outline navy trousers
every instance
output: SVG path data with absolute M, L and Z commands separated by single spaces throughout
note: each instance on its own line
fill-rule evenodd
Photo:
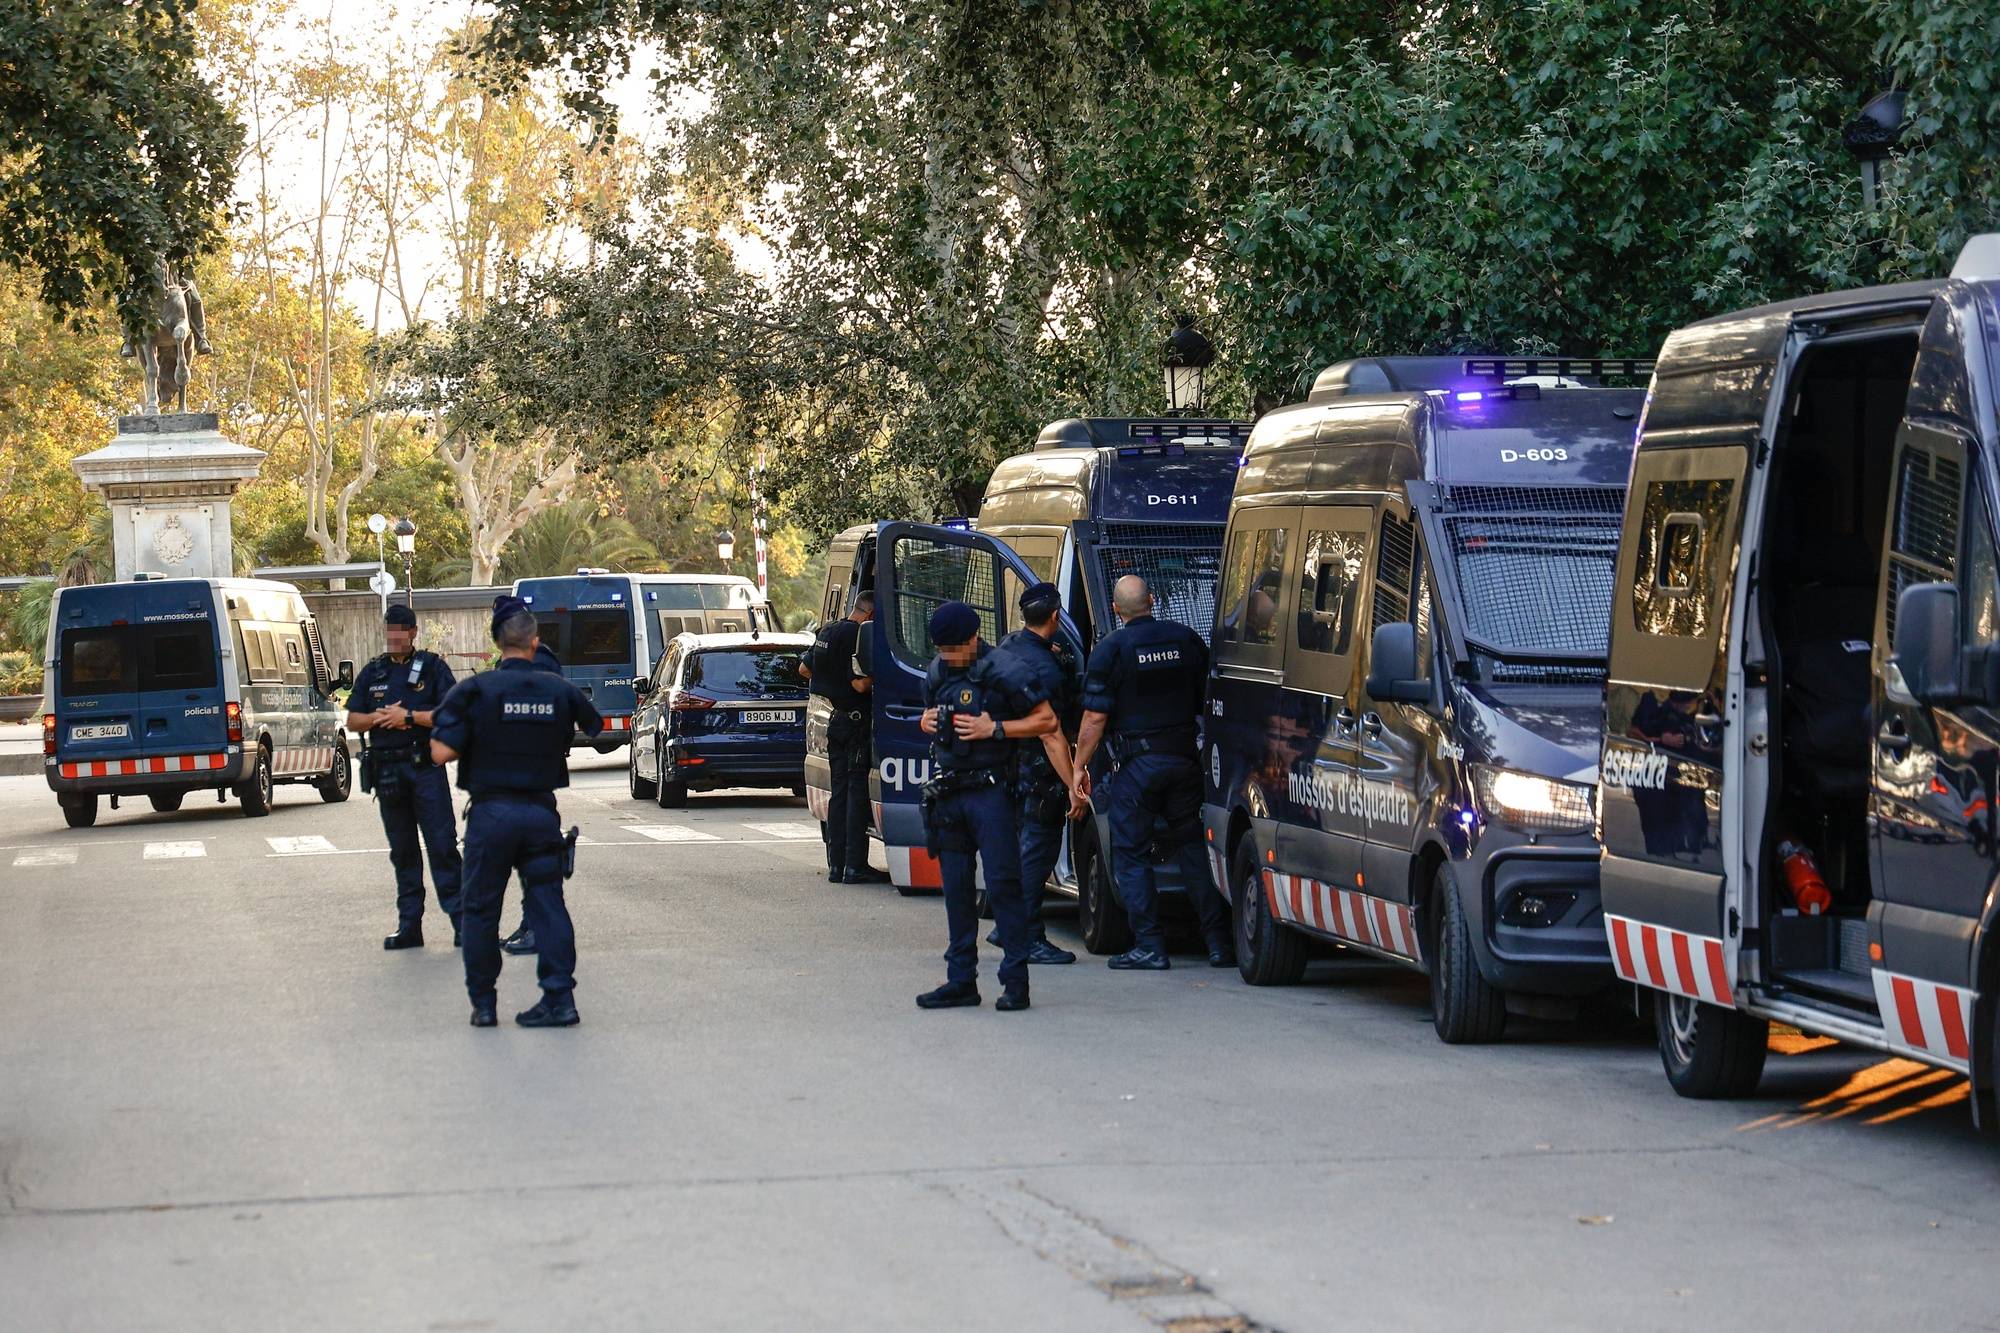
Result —
M 837 712 L 828 724 L 830 787 L 825 833 L 829 871 L 863 870 L 869 866 L 869 778 L 872 767 L 869 718 L 866 714 L 855 720 Z
M 476 1001 L 494 993 L 502 964 L 498 927 L 505 891 L 511 875 L 518 869 L 524 885 L 526 924 L 534 931 L 539 952 L 538 977 L 543 990 L 562 993 L 573 988 L 577 944 L 563 894 L 564 840 L 553 794 L 475 795 L 467 816 L 462 926 L 462 945 L 468 993 Z
M 969 983 L 976 980 L 979 919 L 976 906 L 977 872 L 983 867 L 986 893 L 994 913 L 1005 956 L 997 974 L 1003 987 L 1028 984 L 1027 953 L 1031 943 L 1022 891 L 1019 842 L 1013 801 L 1004 784 L 996 784 L 946 797 L 938 805 L 941 826 L 955 831 L 934 841 L 940 863 L 949 937 L 945 958 L 948 981 Z
M 1064 823 L 1046 823 L 1036 819 L 1017 803 L 1017 816 L 1019 820 L 1020 865 L 1024 918 L 1028 922 L 1030 942 L 1046 940 L 1046 929 L 1041 920 L 1042 907 L 1047 883 L 1061 852 Z
M 421 925 L 425 903 L 423 867 L 426 852 L 442 912 L 456 921 L 460 912 L 462 866 L 451 790 L 443 767 L 431 765 L 414 766 L 393 749 L 378 753 L 377 803 L 387 839 L 396 880 L 399 926 L 407 929 Z
M 1108 781 L 1108 803 L 1118 896 L 1130 923 L 1137 947 L 1165 953 L 1164 937 L 1159 920 L 1154 846 L 1159 822 L 1181 837 L 1171 857 L 1179 870 L 1209 948 L 1229 947 L 1233 934 L 1227 907 L 1213 883 L 1199 834 L 1199 815 L 1202 785 L 1195 759 L 1149 752 L 1125 762 Z

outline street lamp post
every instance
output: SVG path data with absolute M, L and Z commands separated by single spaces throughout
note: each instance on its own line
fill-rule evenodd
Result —
M 1215 360 L 1214 348 L 1207 338 L 1194 328 L 1193 316 L 1183 313 L 1175 316 L 1175 326 L 1166 341 L 1163 363 L 1170 416 L 1198 415 L 1203 409 L 1206 370 Z
M 378 564 L 386 574 L 386 557 L 384 545 L 384 535 L 389 525 L 385 515 L 378 512 L 371 514 L 367 522 L 368 529 L 375 537 L 378 547 Z M 386 616 L 388 597 L 388 590 L 378 586 L 377 590 L 381 605 L 382 613 Z
M 733 556 L 735 545 L 735 536 L 732 530 L 724 529 L 716 535 L 716 547 L 719 558 L 726 572 Z
M 1906 124 L 1906 92 L 1898 89 L 1888 89 L 1874 96 L 1842 130 L 1842 143 L 1859 164 L 1863 191 L 1864 210 L 1871 213 L 1878 207 L 1881 163 L 1887 159 L 1902 137 Z
M 406 516 L 397 522 L 394 528 L 397 545 L 405 567 L 406 604 L 414 611 L 413 559 L 417 529 L 412 520 Z

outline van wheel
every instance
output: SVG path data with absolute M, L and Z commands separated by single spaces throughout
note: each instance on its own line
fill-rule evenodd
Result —
M 333 767 L 315 786 L 325 803 L 334 804 L 346 801 L 351 793 L 352 775 L 349 753 L 345 743 L 337 743 Z
M 1666 1075 L 1677 1094 L 1697 1099 L 1739 1098 L 1754 1092 L 1766 1060 L 1769 1023 L 1736 1010 L 1664 993 L 1652 996 L 1658 1042 Z
M 261 744 L 257 748 L 254 768 L 249 778 L 237 787 L 236 791 L 245 817 L 260 817 L 270 814 L 274 791 L 270 751 Z
M 1433 875 L 1430 912 L 1436 924 L 1429 961 L 1434 1028 L 1446 1044 L 1493 1043 L 1503 1035 L 1507 1016 L 1503 992 L 1489 984 L 1480 973 L 1467 920 L 1448 866 L 1440 864 Z
M 68 794 L 58 798 L 67 826 L 73 828 L 87 828 L 93 826 L 96 820 L 99 807 L 99 799 L 95 794 L 86 795 Z
M 1232 914 L 1238 970 L 1246 983 L 1259 986 L 1296 984 L 1302 979 L 1309 958 L 1306 938 L 1272 918 L 1253 839 L 1246 835 L 1239 845 L 1231 863 Z
M 1079 877 L 1079 929 L 1086 947 L 1092 954 L 1101 956 L 1118 954 L 1130 948 L 1133 940 L 1128 919 L 1117 897 L 1108 862 L 1093 836 L 1087 841 L 1088 854 L 1085 866 Z
M 628 762 L 628 786 L 631 799 L 638 801 L 657 800 L 657 782 L 640 776 L 638 765 L 638 749 L 635 741 L 629 749 Z
M 687 807 L 689 790 L 684 782 L 661 782 L 656 785 L 656 799 L 659 807 L 665 809 L 678 809 Z
M 174 793 L 158 793 L 150 794 L 148 799 L 153 811 L 164 813 L 174 812 L 181 808 L 185 793 Z

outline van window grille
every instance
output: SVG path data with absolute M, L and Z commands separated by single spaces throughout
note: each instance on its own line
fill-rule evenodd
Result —
M 1456 486 L 1445 491 L 1448 511 L 1442 522 L 1468 620 L 1467 636 L 1498 651 L 1603 659 L 1607 654 L 1612 595 L 1624 500 L 1623 488 Z M 1602 678 L 1602 667 L 1548 665 L 1524 662 L 1494 664 L 1495 679 L 1582 680 Z
M 1371 620 L 1371 631 L 1385 624 L 1403 622 L 1410 619 L 1410 596 L 1414 558 L 1414 524 L 1391 513 L 1384 513 L 1382 521 L 1374 597 Z
M 1155 616 L 1189 626 L 1208 644 L 1214 628 L 1224 524 L 1106 523 L 1101 526 L 1102 538 L 1094 553 L 1107 595 L 1120 577 L 1135 574 L 1145 579 L 1155 598 Z M 1093 633 L 1100 639 L 1117 625 L 1114 616 L 1093 616 Z
M 1884 611 L 1886 641 L 1892 643 L 1900 595 L 1909 586 L 1949 580 L 1954 576 L 1962 476 L 1959 460 L 1921 448 L 1905 446 L 1899 463 L 1886 604 Z
M 989 644 L 1000 641 L 999 605 L 994 576 L 996 562 L 988 552 L 976 548 L 906 536 L 895 541 L 892 554 L 896 592 L 895 643 L 906 660 L 918 665 L 926 664 L 937 654 L 928 624 L 933 611 L 946 602 L 956 600 L 967 603 L 980 614 L 980 636 Z

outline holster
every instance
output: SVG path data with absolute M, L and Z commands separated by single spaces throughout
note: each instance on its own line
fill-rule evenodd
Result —
M 934 775 L 922 788 L 922 804 L 926 834 L 926 848 L 935 855 L 945 851 L 976 850 L 976 840 L 964 814 L 946 802 L 954 795 L 996 785 L 1000 779 L 997 771 L 987 768 L 962 770 L 934 768 Z
M 376 788 L 377 768 L 379 757 L 373 746 L 366 745 L 360 750 L 358 769 L 358 781 L 360 791 L 365 794 L 373 793 Z
M 579 826 L 572 825 L 566 832 L 564 839 L 563 864 L 563 878 L 567 880 L 573 877 L 575 872 L 577 845 L 580 833 Z

